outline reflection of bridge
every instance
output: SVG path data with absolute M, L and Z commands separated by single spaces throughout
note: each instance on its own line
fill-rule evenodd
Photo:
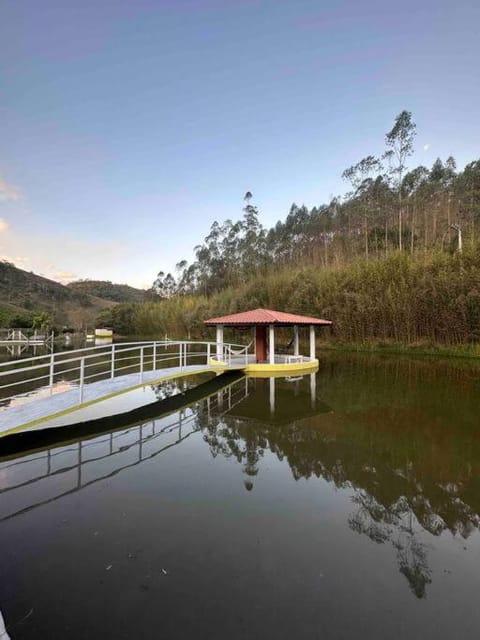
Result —
M 11 456 L 0 463 L 0 474 L 2 478 L 2 487 L 0 491 L 0 523 L 33 509 L 50 503 L 103 480 L 113 477 L 122 471 L 136 466 L 155 457 L 187 439 L 191 435 L 200 430 L 197 412 L 184 406 L 178 413 L 149 420 L 120 430 L 60 445 L 45 448 L 29 455 Z M 229 411 L 248 395 L 248 386 L 243 378 L 216 391 L 206 398 L 208 409 L 218 416 Z M 40 498 L 33 502 L 29 499 L 31 494 L 26 488 L 44 483 L 45 488 L 35 492 Z M 50 478 L 56 478 L 55 488 L 65 480 L 65 487 L 58 492 L 50 493 Z M 106 460 L 111 462 L 108 472 L 104 472 Z M 192 402 L 186 392 L 184 403 Z M 22 480 L 9 482 L 20 475 Z
M 248 348 L 232 344 L 222 344 L 226 356 L 221 364 L 212 359 L 218 344 L 209 342 L 163 341 L 110 344 L 67 352 L 53 353 L 0 364 L 0 397 L 1 419 L 0 436 L 12 432 L 42 425 L 51 420 L 138 387 L 201 373 L 216 373 L 233 369 L 244 369 L 248 361 Z

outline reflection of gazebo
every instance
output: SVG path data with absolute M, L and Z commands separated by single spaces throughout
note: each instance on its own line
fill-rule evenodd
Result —
M 290 424 L 303 419 L 332 412 L 331 408 L 316 397 L 315 372 L 310 375 L 310 383 L 307 387 L 308 378 L 306 376 L 292 382 L 280 378 L 260 379 L 252 380 L 250 384 L 255 384 L 254 391 L 249 393 L 245 398 L 224 414 L 223 419 L 227 416 L 233 417 L 238 420 L 254 423 L 262 423 L 270 425 L 279 425 Z
M 311 367 L 312 363 L 318 364 L 315 354 L 315 331 L 316 327 L 328 326 L 333 325 L 331 321 L 266 309 L 256 309 L 235 314 L 213 318 L 205 321 L 206 326 L 216 326 L 217 357 L 220 361 L 223 355 L 223 335 L 224 327 L 243 329 L 253 328 L 255 349 L 254 356 L 249 364 L 262 366 L 248 367 L 247 371 L 285 369 L 285 365 L 302 365 Z M 293 327 L 293 357 L 275 353 L 275 329 L 281 327 Z M 309 327 L 310 357 L 301 356 L 299 352 L 299 327 Z

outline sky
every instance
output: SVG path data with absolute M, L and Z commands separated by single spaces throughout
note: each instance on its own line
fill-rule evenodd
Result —
M 182 259 L 192 260 L 194 248 L 207 234 L 213 220 L 240 219 L 245 191 L 251 191 L 265 227 L 285 218 L 292 203 L 316 206 L 347 190 L 341 171 L 366 155 L 383 153 L 385 135 L 402 109 L 410 110 L 418 129 L 412 166 L 454 155 L 460 168 L 480 156 L 480 2 L 476 0 L 405 0 L 401 3 L 382 0 L 0 0 L 0 256 L 20 267 L 63 282 L 78 279 L 100 279 L 149 288 L 159 270 L 170 271 Z

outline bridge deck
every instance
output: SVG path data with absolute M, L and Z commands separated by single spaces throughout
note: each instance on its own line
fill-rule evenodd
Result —
M 203 373 L 223 371 L 227 368 L 209 365 L 188 365 L 181 367 L 172 367 L 143 372 L 142 376 L 138 373 L 129 374 L 84 385 L 82 399 L 79 403 L 79 387 L 74 387 L 65 391 L 5 408 L 0 413 L 0 437 L 21 430 L 38 427 L 43 428 L 50 421 L 83 409 L 93 404 L 106 400 L 130 390 L 152 384 L 183 377 Z M 245 364 L 228 367 L 228 369 L 237 370 L 245 368 Z

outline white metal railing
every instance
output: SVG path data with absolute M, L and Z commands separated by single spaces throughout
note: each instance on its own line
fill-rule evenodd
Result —
M 249 387 L 243 378 L 207 396 L 199 407 L 188 410 L 184 407 L 172 415 L 156 418 L 116 431 L 72 443 L 66 446 L 54 445 L 28 457 L 0 460 L 0 473 L 3 481 L 0 487 L 0 496 L 9 493 L 16 497 L 12 500 L 0 500 L 0 523 L 37 508 L 117 474 L 122 471 L 142 463 L 181 443 L 192 434 L 202 430 L 198 418 L 200 412 L 205 412 L 207 416 L 221 417 L 249 395 Z M 36 490 L 28 494 L 23 493 L 24 487 L 36 485 Z M 50 483 L 51 477 L 64 478 L 61 483 Z M 107 459 L 110 463 L 106 471 L 99 463 Z M 8 472 L 15 469 L 14 473 Z
M 246 366 L 249 362 L 248 352 L 250 345 L 245 346 L 232 344 L 228 344 L 224 343 L 220 345 L 214 343 L 216 347 L 220 346 L 220 356 L 218 353 L 212 354 L 211 361 L 228 366 Z
M 82 402 L 85 385 L 98 380 L 112 378 L 130 373 L 138 373 L 141 383 L 145 372 L 170 367 L 182 369 L 190 365 L 215 365 L 216 360 L 213 355 L 217 348 L 217 342 L 177 341 L 168 340 L 124 343 L 117 343 L 84 348 L 73 351 L 59 352 L 0 363 L 0 407 L 9 405 L 12 398 L 46 389 L 53 393 L 58 389 L 60 383 L 69 383 L 70 387 L 78 387 L 80 404 Z M 234 344 L 223 344 L 223 351 L 228 354 L 228 366 L 237 365 L 231 355 L 245 352 L 245 363 L 248 358 L 248 347 Z M 217 359 L 218 364 L 224 364 Z

